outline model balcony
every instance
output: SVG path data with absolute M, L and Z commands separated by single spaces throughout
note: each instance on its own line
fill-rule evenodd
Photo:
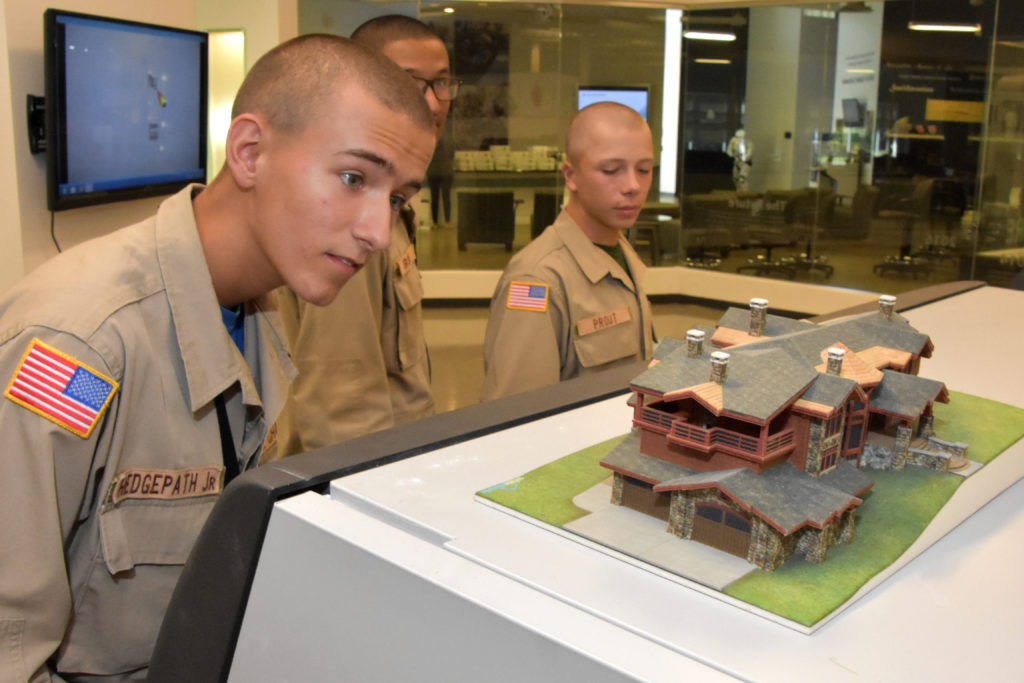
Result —
M 643 408 L 639 419 L 634 421 L 635 426 L 665 435 L 670 443 L 709 452 L 720 450 L 749 460 L 764 461 L 781 456 L 793 449 L 795 442 L 795 434 L 793 429 L 787 429 L 763 439 L 757 436 L 743 434 L 737 431 L 721 427 L 704 427 L 693 424 L 680 417 L 652 408 Z

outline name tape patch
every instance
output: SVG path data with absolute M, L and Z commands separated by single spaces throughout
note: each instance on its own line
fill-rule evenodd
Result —
M 525 310 L 545 312 L 547 308 L 548 298 L 548 286 L 545 284 L 514 281 L 510 283 L 506 305 L 508 309 Z
M 631 314 L 628 307 L 624 307 L 620 309 L 581 320 L 577 324 L 577 328 L 579 336 L 584 336 L 610 327 L 631 321 Z
M 119 473 L 108 489 L 107 502 L 116 505 L 127 499 L 173 500 L 219 494 L 223 488 L 224 470 L 223 466 L 205 466 L 201 467 L 174 470 L 138 468 L 125 470 Z
M 416 254 L 415 247 L 410 244 L 401 257 L 397 260 L 395 264 L 398 271 L 399 275 L 403 276 L 412 268 L 416 261 Z
M 108 407 L 118 388 L 116 381 L 38 339 L 32 339 L 4 394 L 10 400 L 70 431 L 82 438 L 88 438 Z

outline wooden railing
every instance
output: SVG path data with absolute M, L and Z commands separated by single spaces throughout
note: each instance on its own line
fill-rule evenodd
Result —
M 719 427 L 706 428 L 695 425 L 668 413 L 651 408 L 644 408 L 635 424 L 652 431 L 666 435 L 671 442 L 708 451 L 723 450 L 744 457 L 760 460 L 770 458 L 793 448 L 796 434 L 792 428 L 770 436 L 762 450 L 760 438 Z

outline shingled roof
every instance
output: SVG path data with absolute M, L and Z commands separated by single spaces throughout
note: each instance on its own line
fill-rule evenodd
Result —
M 861 493 L 871 487 L 871 483 L 867 476 L 845 460 L 841 460 L 834 471 L 841 475 L 833 478 L 830 473 L 815 478 L 787 462 L 758 474 L 746 468 L 688 475 L 665 481 L 654 487 L 655 491 L 718 489 L 746 511 L 762 519 L 784 535 L 788 535 L 806 526 L 820 528 L 850 508 L 860 505 L 863 501 L 851 492 L 852 487 Z
M 791 402 L 815 380 L 819 373 L 781 349 L 762 349 L 743 353 L 731 354 L 726 379 L 721 388 L 721 404 L 710 406 L 716 413 L 722 411 L 766 421 Z M 634 378 L 631 384 L 634 389 L 675 399 L 687 393 L 697 396 L 705 394 L 699 390 L 710 382 L 710 360 L 708 355 L 690 358 L 685 347 L 680 347 Z
M 859 496 L 872 486 L 870 479 L 854 466 L 844 460 L 832 471 L 816 479 L 787 462 L 758 474 L 746 468 L 702 473 L 641 453 L 639 434 L 633 431 L 602 460 L 602 466 L 654 484 L 654 491 L 718 489 L 742 508 L 785 534 L 789 534 L 805 526 L 819 528 L 838 515 L 862 502 Z
M 879 346 L 926 357 L 930 356 L 932 348 L 929 337 L 915 330 L 906 319 L 898 315 L 888 319 L 877 313 L 867 313 L 821 324 L 806 323 L 804 327 L 773 335 L 768 333 L 774 327 L 766 324 L 766 333 L 741 346 L 729 347 L 729 353 L 756 347 L 766 348 L 788 341 L 808 363 L 819 364 L 821 351 L 839 342 L 854 352 L 865 351 Z M 770 321 L 774 319 L 787 320 L 770 314 L 765 317 Z M 725 324 L 727 316 L 723 316 L 720 326 Z M 773 329 L 784 329 L 781 325 Z
M 944 384 L 935 380 L 893 371 L 885 370 L 883 374 L 883 380 L 873 392 L 870 404 L 871 409 L 909 419 L 914 419 L 921 414 L 928 404 L 937 400 L 944 403 L 949 403 L 948 392 Z

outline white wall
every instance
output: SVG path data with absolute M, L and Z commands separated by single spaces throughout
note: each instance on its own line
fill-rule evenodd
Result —
M 298 0 L 195 0 L 196 13 L 195 24 L 199 30 L 240 29 L 245 31 L 246 71 L 261 56 L 279 43 L 298 35 Z
M 14 154 L 5 154 L 0 159 L 0 192 L 8 193 L 9 201 L 5 201 L 5 212 L 4 220 L 0 221 L 0 291 L 4 291 L 18 279 L 23 271 L 21 228 L 19 205 L 15 199 L 17 191 L 17 175 Z M 27 135 L 21 140 L 16 139 L 12 122 L 12 111 L 0 106 L 0 149 L 13 149 L 18 142 L 27 146 Z M 0 32 L 0 101 L 13 102 L 10 85 L 6 33 Z M 6 15 L 6 0 L 0 0 L 0 22 Z M 21 101 L 24 108 L 24 97 Z
M 6 156 L 0 164 L 0 206 L 4 207 L 4 222 L 0 232 L 0 292 L 57 252 L 49 236 L 50 214 L 46 209 L 45 174 L 45 155 L 32 155 L 28 149 L 25 104 L 27 94 L 42 95 L 44 90 L 43 57 L 43 11 L 54 4 L 52 0 L 20 0 L 4 3 L 4 34 L 0 39 L 0 69 L 0 95 L 8 94 L 9 109 L 0 114 L 0 137 L 9 141 L 14 153 Z M 247 32 L 247 59 L 253 60 L 281 40 L 297 35 L 297 0 L 165 0 L 151 3 L 134 0 L 61 0 L 60 9 L 186 28 L 240 28 Z M 140 220 L 153 213 L 161 199 L 152 198 L 58 212 L 55 217 L 55 232 L 60 245 L 64 248 Z
M 25 104 L 27 94 L 43 95 L 44 89 L 43 58 L 43 11 L 53 4 L 52 0 L 19 0 L 6 3 L 5 20 L 6 55 L 8 62 L 10 85 L 11 126 L 5 126 L 1 118 L 4 137 L 12 136 L 17 185 L 3 183 L 0 187 L 0 206 L 17 208 L 20 215 L 20 230 L 23 271 L 29 271 L 57 253 L 49 235 L 50 215 L 46 208 L 45 173 L 45 154 L 32 155 L 28 149 Z M 159 199 L 147 199 L 59 212 L 55 217 L 55 231 L 62 248 L 108 232 L 112 229 L 138 221 L 153 212 Z M 145 3 L 134 0 L 62 0 L 60 9 L 125 18 L 140 21 L 189 28 L 195 28 L 194 0 L 168 0 L 158 3 Z M 5 239 L 2 251 L 18 247 Z M 4 218 L 10 221 L 10 212 Z

